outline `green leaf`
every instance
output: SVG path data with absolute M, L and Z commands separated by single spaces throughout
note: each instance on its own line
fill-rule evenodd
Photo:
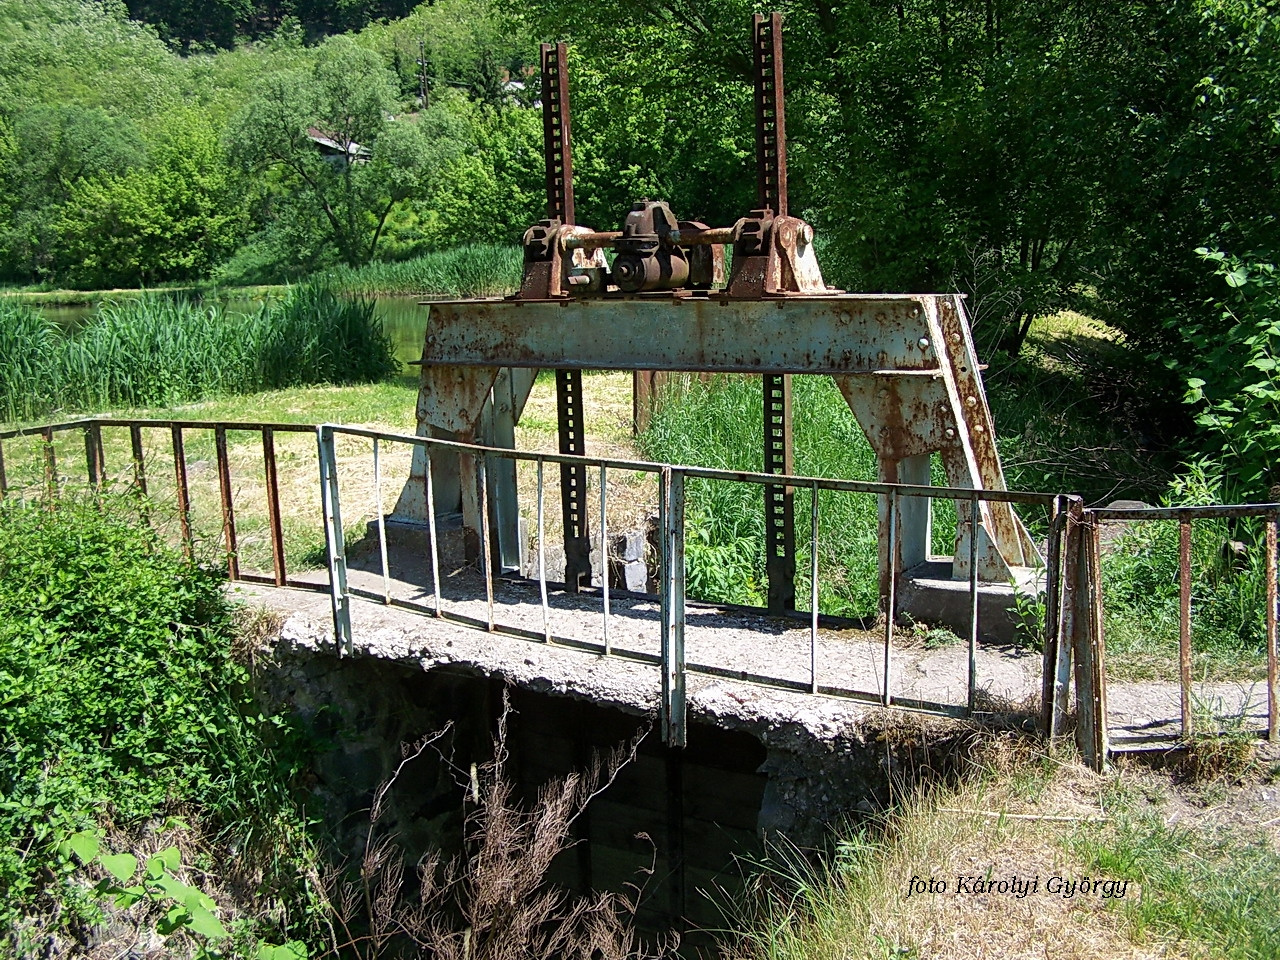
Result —
M 145 890 L 140 886 L 132 886 L 116 892 L 114 898 L 114 903 L 117 908 L 123 909 L 127 909 L 143 899 L 145 895 Z
M 306 943 L 300 941 L 291 941 L 283 945 L 260 944 L 256 960 L 307 960 L 309 953 Z
M 156 922 L 156 931 L 166 937 L 176 932 L 189 922 L 190 915 L 186 908 L 176 904 L 168 910 L 163 918 Z
M 72 835 L 68 840 L 68 845 L 71 851 L 84 863 L 90 862 L 98 855 L 100 848 L 98 838 L 93 832 L 81 831 Z
M 137 870 L 138 861 L 134 854 L 127 853 L 104 855 L 101 859 L 102 866 L 120 882 L 124 883 L 132 879 Z
M 189 923 L 192 931 L 209 938 L 224 938 L 229 935 L 219 920 L 213 913 L 201 906 L 189 907 Z
M 171 846 L 159 852 L 147 860 L 147 876 L 152 879 L 158 879 L 165 871 L 172 873 L 180 867 L 180 855 L 176 847 Z

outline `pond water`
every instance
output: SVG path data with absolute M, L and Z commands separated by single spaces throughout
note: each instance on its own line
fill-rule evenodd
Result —
M 421 358 L 427 313 L 428 308 L 420 304 L 421 296 L 386 296 L 377 298 L 375 311 L 394 344 L 397 359 L 403 364 Z M 83 305 L 51 305 L 38 307 L 40 312 L 65 330 L 75 330 L 92 321 L 98 309 L 96 304 Z M 255 311 L 261 306 L 262 300 L 246 299 L 229 299 L 226 304 L 230 311 L 245 314 Z

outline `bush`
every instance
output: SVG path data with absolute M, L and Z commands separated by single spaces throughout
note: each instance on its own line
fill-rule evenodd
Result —
M 58 841 L 96 820 L 128 830 L 180 809 L 215 831 L 223 829 L 237 837 L 277 838 L 284 825 L 296 822 L 286 785 L 288 777 L 263 733 L 274 723 L 252 712 L 244 672 L 231 655 L 231 620 L 219 572 L 190 562 L 136 520 L 137 503 L 121 498 L 101 506 L 93 501 L 59 501 L 51 508 L 0 503 L 0 929 L 15 930 L 22 915 L 78 901 L 55 852 Z M 77 919 L 64 905 L 48 933 Z

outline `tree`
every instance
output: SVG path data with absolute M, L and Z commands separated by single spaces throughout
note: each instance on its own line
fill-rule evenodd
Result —
M 87 286 L 132 286 L 167 280 L 199 279 L 233 250 L 244 229 L 244 202 L 215 130 L 205 117 L 193 111 L 180 111 L 167 116 L 147 166 L 81 180 L 72 191 L 55 226 L 69 280 Z
M 0 191 L 11 211 L 0 226 L 0 269 L 10 277 L 28 280 L 53 278 L 62 265 L 57 259 L 58 229 L 62 207 L 82 183 L 95 178 L 121 175 L 145 162 L 146 152 L 137 129 L 131 122 L 112 116 L 100 108 L 61 106 L 38 106 L 17 114 L 6 138 L 9 161 L 0 167 Z
M 232 155 L 246 171 L 272 166 L 282 172 L 285 188 L 295 190 L 321 214 L 336 253 L 348 265 L 364 264 L 374 256 L 388 217 L 398 203 L 429 191 L 461 151 L 456 120 L 445 110 L 434 109 L 396 119 L 390 117 L 395 104 L 391 77 L 376 54 L 360 48 L 346 38 L 332 38 L 320 48 L 313 70 L 281 72 L 266 78 L 245 108 L 233 119 L 226 138 Z

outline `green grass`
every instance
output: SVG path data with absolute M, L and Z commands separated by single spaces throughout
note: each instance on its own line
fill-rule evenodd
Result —
M 341 298 L 324 288 L 311 286 L 295 288 L 281 301 L 263 305 L 256 313 L 245 316 L 230 312 L 223 306 L 161 296 L 101 305 L 95 320 L 75 334 L 67 335 L 28 307 L 0 302 L 0 354 L 6 358 L 0 369 L 0 420 L 14 422 L 73 412 L 96 412 L 114 408 L 154 406 L 305 384 L 358 382 L 385 379 L 398 369 L 390 342 L 375 319 L 373 302 Z
M 505 295 L 519 289 L 523 252 L 517 247 L 483 244 L 471 244 L 399 262 L 376 261 L 358 268 L 336 267 L 324 271 L 314 277 L 339 292 L 350 294 L 414 294 L 463 298 Z
M 755 865 L 748 895 L 725 905 L 729 928 L 723 955 L 732 960 L 963 960 L 979 955 L 995 960 L 1032 956 L 1085 958 L 1142 955 L 1233 960 L 1269 960 L 1280 955 L 1280 856 L 1262 832 L 1245 827 L 1207 827 L 1191 818 L 1176 826 L 1167 823 L 1170 799 L 1185 805 L 1187 799 L 1167 776 L 1114 770 L 1096 778 L 1056 756 L 1014 742 L 998 740 L 971 745 L 966 775 L 954 784 L 937 784 L 897 797 L 888 809 L 837 828 L 821 853 L 774 841 L 766 859 Z M 1037 889 L 1019 900 L 1012 893 L 962 894 L 956 884 L 958 877 L 1039 879 Z M 1047 889 L 1051 878 L 1112 882 L 1110 896 Z M 945 893 L 910 887 L 912 878 L 945 882 Z
M 1091 868 L 1108 877 L 1128 880 L 1141 886 L 1141 896 L 1127 897 L 1115 907 L 1122 913 L 1136 941 L 1185 941 L 1203 949 L 1201 954 L 1229 960 L 1272 960 L 1280 954 L 1280 858 L 1263 837 L 1249 838 L 1222 831 L 1167 825 L 1158 815 L 1150 814 L 1121 816 L 1106 830 L 1079 831 L 1068 845 Z
M 670 393 L 658 407 L 650 427 L 638 440 L 643 454 L 653 460 L 723 469 L 760 472 L 763 467 L 762 384 L 759 377 L 724 377 L 706 384 L 696 380 Z M 686 486 L 688 534 L 686 552 L 690 596 L 713 601 L 762 604 L 767 594 L 764 560 L 765 533 L 762 488 L 756 485 L 691 479 Z M 874 616 L 878 606 L 878 507 L 875 495 L 822 491 L 819 496 L 819 605 L 822 612 L 847 616 Z M 793 379 L 795 472 L 801 475 L 875 482 L 878 478 L 875 454 L 830 377 L 798 376 Z M 796 491 L 797 597 L 807 598 L 811 591 L 810 567 L 811 493 Z M 933 551 L 949 554 L 954 550 L 954 504 L 950 501 L 934 501 Z M 935 465 L 935 483 L 943 483 L 940 466 Z
M 258 300 L 277 299 L 285 295 L 288 288 L 281 285 L 265 285 L 226 287 L 206 282 L 198 284 L 170 285 L 162 284 L 148 288 L 132 288 L 85 290 L 62 289 L 45 285 L 14 287 L 0 287 L 0 301 L 33 306 L 95 306 L 105 301 L 141 300 L 151 298 L 160 293 L 173 295 L 182 294 L 206 300 Z

